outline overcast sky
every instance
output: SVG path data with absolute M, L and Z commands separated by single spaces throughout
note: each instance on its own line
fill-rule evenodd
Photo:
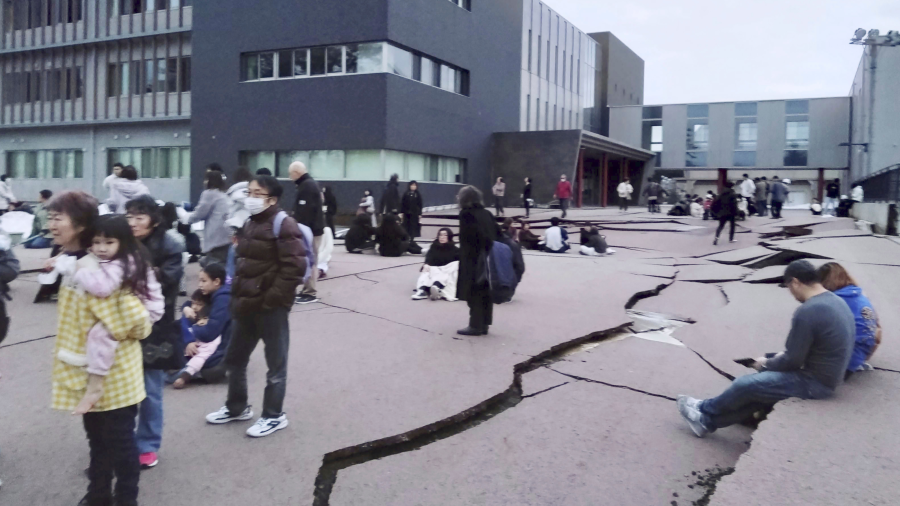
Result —
M 900 0 L 544 0 L 546 4 L 586 33 L 611 31 L 645 61 L 644 104 L 655 104 L 843 96 L 848 95 L 862 52 L 863 47 L 847 44 L 856 28 L 877 28 L 884 34 L 891 30 L 900 31 Z

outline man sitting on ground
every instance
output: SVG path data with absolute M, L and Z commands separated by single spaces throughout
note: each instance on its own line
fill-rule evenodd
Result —
M 551 227 L 546 230 L 542 243 L 543 251 L 554 253 L 564 253 L 570 249 L 568 242 L 568 234 L 566 230 L 559 226 L 560 222 L 560 218 L 554 217 L 551 220 Z
M 855 323 L 853 314 L 843 300 L 824 288 L 812 264 L 805 260 L 796 260 L 786 268 L 782 285 L 788 287 L 791 293 L 802 305 L 795 311 L 784 351 L 769 358 L 758 358 L 750 366 L 761 372 L 739 377 L 718 397 L 702 400 L 680 395 L 677 402 L 679 411 L 698 437 L 749 418 L 754 412 L 766 409 L 778 401 L 793 397 L 804 399 L 822 399 L 831 396 L 842 381 L 853 350 L 855 337 Z

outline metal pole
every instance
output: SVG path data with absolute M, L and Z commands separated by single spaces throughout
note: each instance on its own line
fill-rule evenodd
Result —
M 579 155 L 577 173 L 577 186 L 578 192 L 576 198 L 576 208 L 582 208 L 583 200 L 584 169 L 584 160 L 585 148 L 581 148 L 579 151 Z
M 823 202 L 823 194 L 825 185 L 824 176 L 824 168 L 818 168 L 818 179 L 817 198 L 819 202 Z
M 608 203 L 608 189 L 609 157 L 608 153 L 602 153 L 601 170 L 601 207 L 607 207 Z
M 876 92 L 875 86 L 877 63 L 877 45 L 871 45 L 870 75 L 869 117 L 868 118 L 868 129 L 866 142 L 867 144 L 865 152 L 866 162 L 866 176 L 872 175 L 872 158 L 870 150 L 874 148 L 872 141 L 874 136 L 875 91 Z

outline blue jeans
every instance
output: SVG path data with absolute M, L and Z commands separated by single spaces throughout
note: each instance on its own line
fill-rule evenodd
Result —
M 42 236 L 36 236 L 24 242 L 23 244 L 26 249 L 43 249 L 50 248 L 53 244 L 52 239 L 46 238 Z
M 140 404 L 136 437 L 139 454 L 157 452 L 161 445 L 163 426 L 163 389 L 166 375 L 164 370 L 144 369 L 144 376 L 146 397 Z
M 701 422 L 711 432 L 743 421 L 757 411 L 770 407 L 777 402 L 792 397 L 804 399 L 822 399 L 832 395 L 834 390 L 823 385 L 809 376 L 798 371 L 784 372 L 764 371 L 759 373 L 747 375 L 737 378 L 730 387 L 717 397 L 704 400 L 700 404 L 699 409 L 703 416 Z

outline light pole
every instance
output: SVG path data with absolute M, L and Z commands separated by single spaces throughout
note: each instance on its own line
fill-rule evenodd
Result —
M 877 58 L 877 50 L 879 46 L 891 47 L 900 45 L 900 32 L 890 31 L 883 37 L 877 29 L 872 29 L 867 32 L 864 28 L 859 28 L 855 32 L 850 44 L 868 46 L 869 56 L 869 70 L 870 78 L 868 104 L 867 131 L 865 143 L 853 143 L 851 138 L 851 145 L 865 145 L 866 175 L 872 174 L 872 158 L 868 149 L 872 141 L 874 133 L 874 124 Z

